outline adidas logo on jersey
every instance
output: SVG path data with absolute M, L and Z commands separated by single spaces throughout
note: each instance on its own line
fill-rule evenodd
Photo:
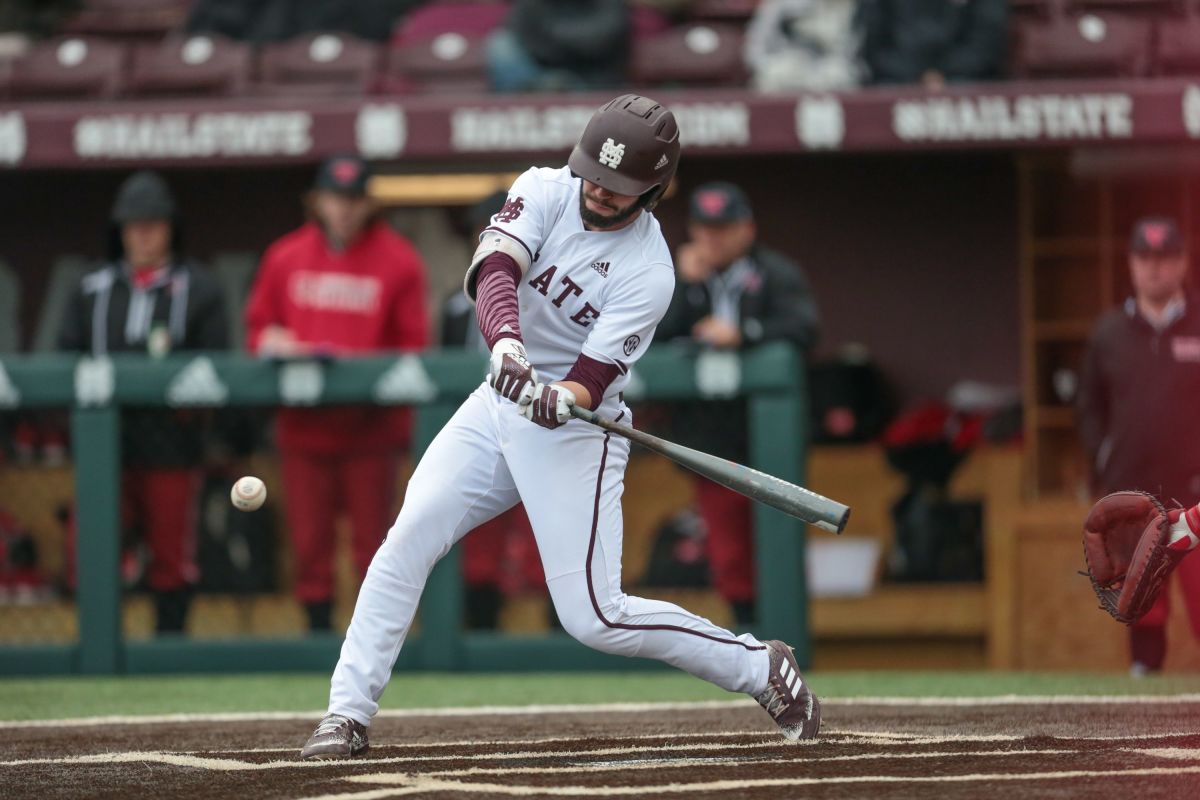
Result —
M 601 276 L 606 278 L 610 267 L 610 262 L 595 262 L 591 264 L 591 268 L 598 272 Z

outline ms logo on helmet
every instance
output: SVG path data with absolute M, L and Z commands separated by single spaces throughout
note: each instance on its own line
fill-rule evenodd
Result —
M 624 156 L 625 144 L 617 144 L 610 136 L 601 146 L 600 153 L 598 159 L 602 165 L 615 169 L 619 166 Z

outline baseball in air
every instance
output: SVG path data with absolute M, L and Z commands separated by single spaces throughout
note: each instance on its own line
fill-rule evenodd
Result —
M 239 479 L 231 489 L 231 501 L 234 507 L 242 511 L 254 511 L 262 506 L 266 498 L 266 488 L 262 480 L 252 476 L 247 476 Z

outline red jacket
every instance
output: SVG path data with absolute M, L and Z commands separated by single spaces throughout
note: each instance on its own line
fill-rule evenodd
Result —
M 427 345 L 428 329 L 424 264 L 414 247 L 380 220 L 371 224 L 344 252 L 331 250 L 319 226 L 311 222 L 274 242 L 262 259 L 245 311 L 248 349 L 257 353 L 263 329 L 273 325 L 287 327 L 296 339 L 332 355 L 358 355 L 391 351 L 418 351 Z M 411 418 L 406 409 L 381 409 L 359 406 L 322 409 L 283 409 L 279 415 L 279 447 L 330 453 L 393 448 L 407 444 Z

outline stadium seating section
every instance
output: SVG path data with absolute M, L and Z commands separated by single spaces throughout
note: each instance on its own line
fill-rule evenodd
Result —
M 0 63 L 0 98 L 15 100 L 109 99 L 117 97 L 347 94 L 476 93 L 487 91 L 484 44 L 488 34 L 502 24 L 508 4 L 483 0 L 436 0 L 416 8 L 397 23 L 389 44 L 381 45 L 338 32 L 319 33 L 255 47 L 216 36 L 183 34 L 189 0 L 87 0 L 84 9 L 68 22 L 59 38 L 37 43 L 23 55 Z M 1166 75 L 1200 75 L 1200 0 L 1011 0 L 1012 76 L 1017 79 L 1144 77 Z M 748 78 L 742 54 L 744 24 L 753 13 L 757 0 L 696 0 L 685 19 L 672 21 L 640 6 L 634 10 L 629 79 L 634 87 L 745 86 Z

